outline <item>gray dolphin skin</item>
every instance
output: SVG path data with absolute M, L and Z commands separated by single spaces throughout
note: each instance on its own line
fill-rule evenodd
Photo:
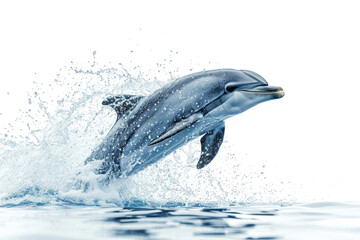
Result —
M 280 98 L 284 96 L 284 90 L 280 87 L 268 86 L 267 81 L 257 73 L 246 70 L 221 69 L 200 72 L 185 76 L 176 80 L 147 96 L 124 95 L 109 97 L 101 104 L 113 107 L 117 114 L 117 121 L 101 144 L 93 152 L 87 159 L 86 163 L 97 160 L 103 161 L 101 166 L 96 172 L 100 174 L 106 174 L 110 177 L 124 177 L 136 173 L 171 153 L 191 140 L 201 136 L 201 155 L 197 165 L 198 170 L 204 167 L 215 158 L 224 139 L 225 126 L 224 121 L 228 118 L 241 113 L 262 102 Z

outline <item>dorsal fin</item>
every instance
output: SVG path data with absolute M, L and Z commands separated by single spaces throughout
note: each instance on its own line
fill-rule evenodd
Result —
M 116 111 L 117 115 L 117 119 L 121 118 L 122 116 L 130 110 L 132 110 L 143 97 L 144 96 L 128 95 L 120 95 L 116 96 L 112 96 L 108 97 L 104 100 L 103 99 L 102 105 L 106 105 L 111 107 Z

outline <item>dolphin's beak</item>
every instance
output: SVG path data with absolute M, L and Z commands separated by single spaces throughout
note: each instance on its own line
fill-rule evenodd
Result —
M 259 86 L 254 88 L 246 90 L 241 90 L 239 91 L 252 93 L 259 94 L 272 95 L 273 97 L 277 99 L 277 98 L 281 98 L 285 95 L 284 91 L 281 87 L 273 86 Z

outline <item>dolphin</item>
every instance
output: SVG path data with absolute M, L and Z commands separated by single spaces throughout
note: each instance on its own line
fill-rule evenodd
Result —
M 280 98 L 284 96 L 284 90 L 280 87 L 269 86 L 266 80 L 258 74 L 248 70 L 219 69 L 200 72 L 181 77 L 147 96 L 126 95 L 112 96 L 105 99 L 102 104 L 112 107 L 117 112 L 117 120 L 103 141 L 84 162 L 88 163 L 97 160 L 103 160 L 102 164 L 97 170 L 97 174 L 106 174 L 112 177 L 125 177 L 136 173 L 171 153 L 191 140 L 201 136 L 201 155 L 197 165 L 198 170 L 204 167 L 215 158 L 224 139 L 225 125 L 224 120 L 241 113 L 262 102 Z

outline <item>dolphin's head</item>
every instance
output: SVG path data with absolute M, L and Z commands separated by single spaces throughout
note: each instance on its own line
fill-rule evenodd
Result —
M 262 102 L 266 101 L 280 98 L 284 96 L 284 92 L 281 87 L 269 86 L 267 82 L 263 77 L 256 73 L 251 71 L 245 70 L 228 70 L 225 75 L 224 88 L 224 93 L 221 98 L 222 104 L 221 104 L 227 115 L 230 116 L 238 114 L 245 111 L 250 108 Z

